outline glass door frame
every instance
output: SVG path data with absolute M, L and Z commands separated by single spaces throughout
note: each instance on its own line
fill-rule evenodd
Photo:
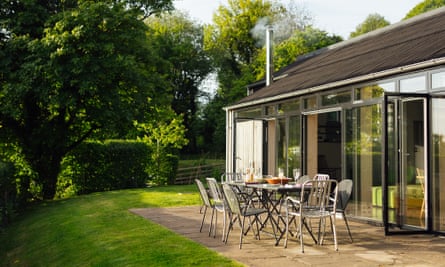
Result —
M 431 222 L 428 205 L 430 196 L 429 183 L 428 181 L 429 173 L 430 152 L 430 138 L 430 100 L 431 96 L 427 94 L 415 94 L 393 93 L 385 93 L 383 105 L 384 146 L 383 169 L 382 191 L 383 195 L 383 222 L 385 231 L 385 235 L 423 233 L 430 232 L 431 226 Z M 410 99 L 424 99 L 424 108 L 425 114 L 423 115 L 424 119 L 425 133 L 424 138 L 425 150 L 424 154 L 426 158 L 424 167 L 425 175 L 424 191 L 425 209 L 424 221 L 426 225 L 423 227 L 407 227 L 408 225 L 401 223 L 394 223 L 389 221 L 389 205 L 388 201 L 389 191 L 389 154 L 395 151 L 390 151 L 388 127 L 388 105 L 394 100 L 400 103 L 405 99 Z M 399 111 L 396 111 L 396 115 L 395 128 L 397 158 L 399 168 L 397 171 L 397 175 L 396 179 L 399 179 L 401 174 L 401 166 L 403 161 L 400 154 L 402 149 L 401 138 L 401 124 Z

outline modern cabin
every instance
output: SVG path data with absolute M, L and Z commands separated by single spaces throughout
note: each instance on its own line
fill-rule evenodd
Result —
M 388 235 L 394 232 L 430 232 L 445 233 L 445 178 L 445 9 L 441 8 L 413 18 L 325 48 L 298 58 L 295 62 L 274 74 L 271 82 L 266 84 L 267 79 L 248 86 L 248 95 L 238 102 L 226 107 L 226 171 L 243 173 L 248 167 L 258 175 L 278 175 L 280 170 L 285 176 L 293 177 L 296 172 L 311 176 L 320 173 L 329 174 L 332 180 L 352 179 L 354 183 L 353 193 L 347 212 L 350 217 L 383 224 Z

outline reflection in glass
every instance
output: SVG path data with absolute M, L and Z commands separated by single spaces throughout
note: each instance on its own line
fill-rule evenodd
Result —
M 266 109 L 266 115 L 275 115 L 276 113 L 275 109 L 275 105 L 269 105 L 271 106 L 267 106 Z
M 311 96 L 313 97 L 305 98 L 303 101 L 304 109 L 309 109 L 316 108 L 317 106 L 316 96 Z
M 354 100 L 369 100 L 371 99 L 383 97 L 384 92 L 384 88 L 383 88 L 378 85 L 371 85 L 369 86 L 362 87 L 360 88 L 356 88 L 354 91 Z
M 284 170 L 287 170 L 286 165 L 286 160 L 287 156 L 286 154 L 287 150 L 286 129 L 286 119 L 283 118 L 278 120 L 277 147 L 277 170 L 280 168 Z M 284 175 L 288 176 L 288 174 L 284 172 Z M 274 174 L 278 176 L 278 173 Z
M 289 176 L 293 175 L 293 170 L 298 168 L 299 170 L 301 161 L 300 156 L 300 117 L 298 116 L 293 116 L 289 118 L 289 128 L 288 161 L 288 172 L 287 172 Z
M 426 77 L 424 74 L 423 76 L 419 76 L 400 80 L 400 92 L 403 93 L 412 93 L 426 90 Z
M 443 192 L 443 188 L 445 188 L 445 119 L 445 99 L 432 99 L 432 151 L 433 158 L 432 161 L 432 194 L 431 198 L 433 217 L 433 230 L 441 231 L 445 231 L 445 195 Z
M 341 92 L 335 92 L 325 95 L 322 96 L 321 101 L 323 106 L 331 105 L 349 102 L 351 101 L 351 94 L 349 90 Z
M 444 88 L 445 86 L 445 72 L 439 72 L 437 73 L 433 73 L 432 76 L 432 89 Z
M 297 100 L 293 100 L 293 101 L 285 103 L 279 104 L 278 107 L 278 113 L 280 114 L 284 114 L 292 112 L 298 112 L 300 108 L 299 101 Z
M 346 171 L 346 177 L 353 180 L 356 186 L 353 193 L 353 199 L 356 201 L 355 210 L 349 212 L 357 216 L 364 217 L 373 218 L 380 221 L 382 220 L 381 199 L 382 169 L 381 165 L 382 155 L 381 139 L 382 135 L 382 130 L 381 119 L 382 113 L 380 104 L 377 105 L 367 106 L 351 109 L 346 111 L 346 131 L 345 135 Z
M 257 107 L 258 108 L 254 108 L 246 110 L 238 111 L 236 115 L 237 115 L 237 118 L 256 118 L 261 116 L 261 113 L 262 109 Z
M 378 87 L 382 88 L 385 92 L 395 92 L 396 90 L 396 86 L 395 82 L 385 82 L 387 83 L 382 83 L 378 84 Z
M 425 180 L 424 174 L 425 162 L 425 137 L 424 133 L 425 129 L 424 110 L 425 100 L 421 98 L 405 98 L 400 103 L 399 141 L 400 147 L 400 172 L 398 181 L 396 181 L 396 186 L 399 203 L 396 212 L 398 215 L 398 224 L 425 227 L 425 222 L 424 202 L 425 198 L 424 188 Z M 392 200 L 390 195 L 387 200 Z

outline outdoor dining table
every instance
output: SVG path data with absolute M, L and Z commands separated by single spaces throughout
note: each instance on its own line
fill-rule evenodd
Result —
M 254 199 L 260 199 L 260 205 L 268 210 L 267 217 L 262 222 L 260 230 L 266 232 L 265 228 L 268 221 L 271 224 L 273 233 L 271 233 L 275 239 L 275 245 L 278 245 L 280 241 L 286 233 L 286 225 L 285 216 L 281 213 L 281 209 L 286 197 L 292 194 L 296 195 L 301 193 L 301 184 L 274 184 L 252 183 L 242 183 L 239 182 L 235 183 L 230 183 L 234 186 L 238 187 L 240 192 L 243 192 L 246 202 L 250 205 L 255 203 Z M 314 241 L 317 242 L 314 236 L 311 234 Z M 306 223 L 304 227 L 308 227 Z

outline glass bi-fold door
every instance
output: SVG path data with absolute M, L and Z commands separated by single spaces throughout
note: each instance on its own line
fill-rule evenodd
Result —
M 428 200 L 427 189 L 428 181 L 427 177 L 428 123 L 427 117 L 428 107 L 427 97 L 413 95 L 409 96 L 405 95 L 394 96 L 386 97 L 386 165 L 384 188 L 384 202 L 386 203 L 384 211 L 385 230 L 389 233 L 392 231 L 421 231 L 426 230 L 428 214 L 427 205 Z

